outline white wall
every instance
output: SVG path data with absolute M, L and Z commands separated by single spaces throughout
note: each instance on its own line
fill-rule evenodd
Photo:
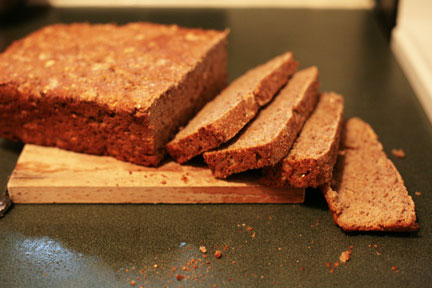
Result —
M 392 31 L 392 37 L 391 46 L 394 53 L 402 67 L 425 110 L 432 124 L 432 28 L 432 0 L 400 0 L 399 9 L 396 28 Z

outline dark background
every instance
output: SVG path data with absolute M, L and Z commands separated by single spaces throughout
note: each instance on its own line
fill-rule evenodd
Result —
M 318 191 L 308 189 L 305 203 L 300 205 L 15 205 L 0 221 L 0 287 L 131 287 L 128 278 L 136 280 L 136 287 L 178 286 L 191 287 L 231 286 L 236 287 L 332 287 L 426 287 L 432 284 L 432 249 L 431 224 L 432 128 L 422 108 L 389 48 L 387 32 L 375 10 L 231 9 L 68 9 L 39 8 L 21 10 L 0 19 L 0 50 L 4 49 L 9 43 L 45 25 L 60 22 L 118 22 L 149 21 L 161 23 L 174 23 L 184 26 L 222 29 L 230 27 L 229 46 L 229 80 L 233 79 L 252 67 L 284 51 L 292 50 L 303 68 L 315 64 L 320 70 L 321 90 L 342 93 L 345 98 L 345 118 L 358 116 L 370 123 L 379 136 L 388 155 L 393 148 L 401 148 L 408 154 L 405 159 L 392 159 L 404 178 L 407 187 L 415 202 L 420 231 L 412 234 L 372 233 L 347 234 L 334 225 L 325 201 Z M 0 183 L 4 188 L 22 145 L 0 139 Z M 182 270 L 192 258 L 201 258 L 197 248 L 202 245 L 207 247 L 210 264 L 201 261 L 196 269 Z M 341 252 L 346 250 L 353 245 L 351 261 L 330 271 L 325 262 L 336 263 Z M 217 260 L 211 255 L 219 246 L 223 257 Z M 179 281 L 175 279 L 175 273 L 191 277 Z M 246 226 L 254 227 L 254 231 L 247 231 Z M 227 251 L 221 249 L 227 243 Z

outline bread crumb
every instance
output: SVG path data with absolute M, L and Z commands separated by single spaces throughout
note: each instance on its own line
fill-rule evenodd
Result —
M 158 264 L 154 264 L 153 266 L 154 268 L 158 268 Z
M 135 286 L 136 282 L 133 280 L 131 280 L 130 283 L 131 286 Z
M 201 246 L 200 245 L 199 250 L 201 253 L 206 253 L 207 251 L 206 247 L 205 246 Z
M 334 268 L 337 268 L 339 266 L 339 262 L 336 261 L 334 264 Z
M 222 254 L 220 250 L 216 250 L 214 254 L 214 257 L 217 258 L 221 258 Z
M 347 263 L 345 262 L 349 261 L 351 256 L 350 256 L 352 252 L 351 250 L 346 250 L 348 251 L 343 251 L 340 256 L 339 259 L 342 263 Z
M 415 192 L 416 197 L 417 196 L 421 196 L 422 193 L 420 192 Z
M 247 227 L 247 231 L 251 231 L 255 229 L 254 228 L 249 226 Z
M 185 277 L 183 275 L 179 274 L 177 274 L 176 277 L 177 280 L 179 281 L 183 279 Z
M 188 182 L 188 178 L 184 175 L 182 175 L 181 179 L 186 185 Z
M 393 156 L 397 157 L 398 158 L 405 158 L 406 154 L 405 153 L 402 149 L 392 149 L 392 152 Z

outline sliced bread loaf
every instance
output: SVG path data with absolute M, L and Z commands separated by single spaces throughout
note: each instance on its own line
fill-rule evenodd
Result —
M 217 147 L 226 142 L 237 134 L 256 114 L 260 107 L 268 103 L 283 85 L 285 85 L 289 78 L 297 68 L 298 64 L 294 59 L 292 53 L 288 52 L 272 59 L 266 63 L 251 70 L 236 80 L 212 101 L 206 104 L 202 110 L 189 122 L 187 126 L 178 133 L 172 141 L 167 144 L 166 148 L 171 157 L 178 162 L 182 163 L 204 152 Z
M 165 145 L 181 126 L 186 124 L 191 117 L 226 86 L 227 40 L 228 31 L 220 31 L 182 28 L 175 25 L 161 25 L 149 23 L 132 23 L 125 25 L 76 23 L 47 26 L 10 45 L 0 56 L 0 137 L 41 145 L 52 146 L 83 153 L 109 155 L 118 159 L 144 165 L 157 166 L 165 154 Z
M 275 164 L 281 160 L 289 151 L 293 142 L 313 108 L 317 99 L 318 81 L 318 70 L 315 66 L 310 68 L 297 72 L 289 82 L 286 87 L 282 89 L 276 98 L 258 114 L 257 118 L 253 121 L 234 139 L 225 147 L 221 149 L 204 153 L 204 160 L 209 166 L 216 177 L 225 178 L 231 174 Z
M 346 122 L 341 138 L 341 152 L 336 164 L 332 181 L 320 187 L 323 192 L 333 216 L 335 223 L 346 231 L 410 231 L 417 230 L 416 217 L 414 203 L 408 193 L 401 176 L 394 165 L 387 157 L 377 136 L 368 124 L 357 118 L 352 118 Z
M 282 187 L 288 185 L 301 188 L 314 187 L 329 182 L 332 177 L 332 172 L 337 156 L 342 121 L 343 107 L 343 97 L 335 93 L 325 93 L 320 96 L 316 107 L 309 118 L 305 123 L 299 136 L 294 143 L 288 155 L 275 165 L 263 168 L 263 177 L 259 180 L 263 184 L 275 187 Z

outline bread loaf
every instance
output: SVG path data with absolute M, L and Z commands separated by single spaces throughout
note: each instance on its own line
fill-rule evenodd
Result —
M 46 27 L 12 44 L 0 57 L 0 137 L 41 145 L 54 146 L 78 152 L 106 155 L 143 165 L 157 165 L 163 157 L 166 143 L 199 109 L 225 87 L 227 58 L 226 45 L 227 31 L 221 31 L 181 28 L 175 25 L 166 26 L 148 23 L 132 23 L 122 26 L 111 24 L 95 25 L 85 24 L 55 25 Z

